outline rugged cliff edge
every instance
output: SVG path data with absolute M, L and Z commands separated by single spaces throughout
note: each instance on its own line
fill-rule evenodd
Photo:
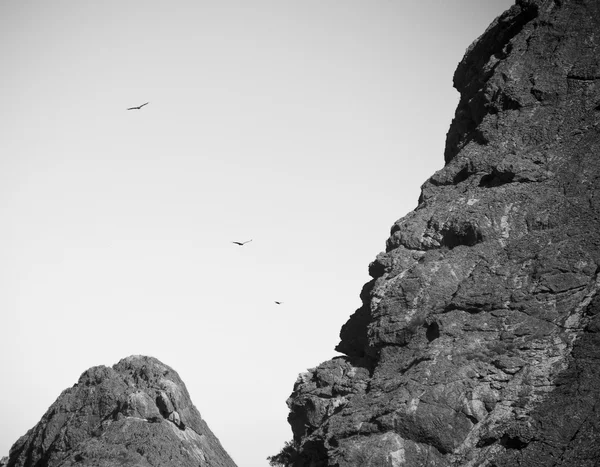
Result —
M 292 466 L 593 466 L 600 460 L 600 304 L 598 269 L 600 253 L 600 3 L 596 0 L 518 0 L 469 47 L 455 74 L 453 83 L 462 96 L 447 136 L 445 167 L 425 182 L 417 209 L 394 224 L 386 248 L 368 268 L 373 279 L 361 293 L 363 304 L 342 328 L 337 349 L 343 354 L 299 376 L 288 403 L 294 439 L 271 463 Z
M 93 466 L 110 467 L 114 466 L 191 467 L 236 467 L 234 463 L 205 423 L 192 403 L 185 385 L 174 370 L 151 357 L 132 356 L 122 360 L 111 368 L 103 366 L 94 367 L 84 372 L 76 384 L 62 393 L 36 426 L 14 444 L 10 451 L 7 467 L 46 467 Z

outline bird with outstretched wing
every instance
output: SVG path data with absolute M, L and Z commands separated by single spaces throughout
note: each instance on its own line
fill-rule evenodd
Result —
M 145 103 L 139 106 L 136 106 L 132 107 L 126 109 L 128 110 L 139 110 L 146 105 L 147 105 L 150 103 L 148 102 Z
M 233 241 L 231 242 L 237 245 L 242 246 L 243 246 L 248 243 L 252 241 L 252 239 L 249 240 L 244 242 Z

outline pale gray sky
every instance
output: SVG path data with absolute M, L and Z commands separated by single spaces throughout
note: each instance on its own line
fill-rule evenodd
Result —
M 153 355 L 179 372 L 204 418 L 240 467 L 263 467 L 291 436 L 285 403 L 298 373 L 334 356 L 340 327 L 360 304 L 359 291 L 368 278 L 367 265 L 384 248 L 391 224 L 416 206 L 421 183 L 442 166 L 445 137 L 458 100 L 451 77 L 466 48 L 512 0 L 403 1 L 395 0 L 212 1 L 4 0 L 0 2 L 0 125 L 3 135 L 0 141 L 0 308 L 2 383 L 0 390 L 0 456 L 43 415 L 48 406 L 91 365 L 111 365 L 129 354 Z M 147 101 L 151 103 L 138 112 L 124 109 Z M 230 241 L 254 239 L 241 248 Z

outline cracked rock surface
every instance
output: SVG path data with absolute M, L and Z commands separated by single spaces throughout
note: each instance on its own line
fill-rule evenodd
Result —
M 368 268 L 373 280 L 365 285 L 361 294 L 363 304 L 342 328 L 337 350 L 344 354 L 300 375 L 288 402 L 294 441 L 274 459 L 287 466 L 545 466 L 597 466 L 600 458 L 600 304 L 598 267 L 600 260 L 600 5 L 597 0 L 518 0 L 469 47 L 455 74 L 453 83 L 462 95 L 447 137 L 445 167 L 425 182 L 417 209 L 393 224 L 386 248 Z
M 191 401 L 188 391 L 177 373 L 171 368 L 152 357 L 132 356 L 122 360 L 111 368 L 104 366 L 93 367 L 83 373 L 76 384 L 62 393 L 36 426 L 14 444 L 10 451 L 7 467 L 54 467 L 87 466 L 110 467 L 116 466 L 157 467 L 179 466 L 202 467 L 232 467 L 236 465 L 210 430 Z

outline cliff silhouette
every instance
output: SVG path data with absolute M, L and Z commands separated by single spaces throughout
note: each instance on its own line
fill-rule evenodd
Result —
M 446 138 L 445 167 L 424 183 L 417 209 L 393 224 L 385 249 L 368 267 L 372 280 L 361 290 L 362 305 L 341 329 L 338 351 L 344 354 L 300 375 L 288 401 L 293 438 L 280 453 L 270 458 L 272 465 L 303 466 L 595 466 L 600 458 L 600 304 L 598 270 L 600 258 L 600 3 L 595 0 L 518 0 L 514 6 L 497 18 L 466 52 L 455 73 L 454 85 L 462 96 Z

